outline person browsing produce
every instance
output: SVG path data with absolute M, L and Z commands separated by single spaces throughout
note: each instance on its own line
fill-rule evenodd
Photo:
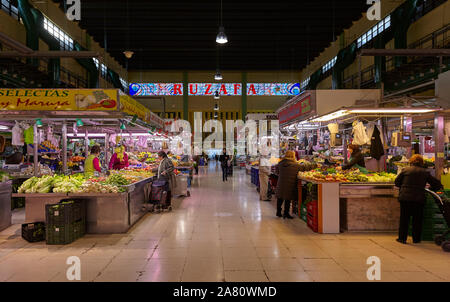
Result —
M 282 161 L 280 161 L 276 167 L 276 170 L 279 177 L 278 179 L 276 191 L 277 203 L 277 211 L 276 216 L 290 219 L 294 219 L 290 214 L 290 207 L 291 201 L 298 199 L 298 194 L 297 177 L 301 167 L 295 160 L 295 155 L 294 151 L 287 151 Z M 281 214 L 282 208 L 284 202 L 284 215 Z
M 176 177 L 174 173 L 174 166 L 171 160 L 164 151 L 161 151 L 157 154 L 161 161 L 158 168 L 158 179 L 166 180 L 168 182 L 168 186 L 169 188 L 167 194 L 168 201 L 170 201 L 172 196 L 172 194 L 171 194 L 176 186 Z
M 94 145 L 91 149 L 90 155 L 86 158 L 84 166 L 84 169 L 85 173 L 93 173 L 96 171 L 100 173 L 101 173 L 101 167 L 100 162 L 98 157 L 100 154 L 100 148 L 98 145 Z
M 120 146 L 115 149 L 115 152 L 111 158 L 110 162 L 109 163 L 109 170 L 120 170 L 125 168 L 129 166 L 128 157 L 128 156 L 125 151 L 126 151 L 124 146 Z
M 410 220 L 412 216 L 412 231 L 413 243 L 420 243 L 422 234 L 422 227 L 425 199 L 425 187 L 427 183 L 430 184 L 432 190 L 436 191 L 442 188 L 442 185 L 439 180 L 431 176 L 430 172 L 423 167 L 424 161 L 422 155 L 414 155 L 409 159 L 410 167 L 404 168 L 395 180 L 395 186 L 400 188 L 399 196 L 398 199 L 400 203 L 400 220 L 399 233 L 397 241 L 401 243 L 406 244 Z
M 359 146 L 354 144 L 350 144 L 348 147 L 348 152 L 349 152 L 351 156 L 348 163 L 343 165 L 341 170 L 346 170 L 350 169 L 354 167 L 360 168 L 365 168 L 365 164 L 364 157 L 361 151 Z

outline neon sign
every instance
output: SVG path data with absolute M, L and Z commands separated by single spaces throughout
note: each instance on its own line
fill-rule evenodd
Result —
M 287 83 L 248 83 L 247 86 L 247 96 L 282 96 L 299 95 L 301 90 L 300 87 L 300 83 L 295 83 L 291 84 Z
M 129 94 L 132 96 L 181 96 L 185 93 L 182 83 L 134 83 L 129 85 Z M 251 96 L 292 96 L 299 95 L 301 91 L 301 87 L 300 83 L 247 83 L 246 95 Z M 242 83 L 189 83 L 187 92 L 189 96 L 213 96 L 217 92 L 222 96 L 240 96 L 243 94 Z
M 242 95 L 242 84 L 238 83 L 190 83 L 188 92 L 190 96 L 213 96 L 216 91 L 223 96 L 238 96 Z
M 183 96 L 183 83 L 134 83 L 129 86 L 129 94 L 132 96 Z

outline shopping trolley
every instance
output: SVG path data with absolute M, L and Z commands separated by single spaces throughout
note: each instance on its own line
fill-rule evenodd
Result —
M 448 227 L 450 225 L 450 199 L 446 196 L 445 192 L 441 191 L 436 192 L 426 189 L 425 189 L 433 198 L 438 206 L 439 209 L 443 215 L 445 221 Z M 450 229 L 447 229 L 444 233 L 435 237 L 435 242 L 439 247 L 440 245 L 445 252 L 450 252 L 450 240 L 446 239 L 450 233 Z

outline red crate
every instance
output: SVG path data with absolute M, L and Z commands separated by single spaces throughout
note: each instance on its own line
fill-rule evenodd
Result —
M 307 206 L 307 213 L 313 217 L 317 217 L 318 215 L 318 203 L 315 199 L 315 201 L 310 201 L 312 202 L 307 203 L 306 208 Z
M 318 231 L 318 221 L 309 215 L 307 215 L 307 224 L 309 228 L 313 230 L 313 231 L 317 233 Z

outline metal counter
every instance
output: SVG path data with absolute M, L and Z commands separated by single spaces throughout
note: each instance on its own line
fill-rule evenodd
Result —
M 1 231 L 7 228 L 11 225 L 11 203 L 12 185 L 12 181 L 6 181 L 8 182 L 4 182 L 0 183 L 0 231 Z
M 152 178 L 148 178 L 124 187 L 127 191 L 123 193 L 78 193 L 60 194 L 56 193 L 40 194 L 14 194 L 15 197 L 25 197 L 26 222 L 36 222 L 40 221 L 45 222 L 45 205 L 57 203 L 64 199 L 81 199 L 86 200 L 87 216 L 87 233 L 96 234 L 102 234 L 125 233 L 142 217 L 147 213 L 145 203 L 148 201 Z

